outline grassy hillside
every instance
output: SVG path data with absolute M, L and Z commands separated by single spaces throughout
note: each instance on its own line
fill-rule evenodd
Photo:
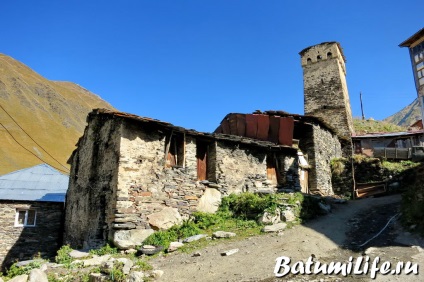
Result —
M 383 120 L 400 126 L 408 127 L 418 120 L 421 119 L 420 108 L 419 104 L 418 99 L 415 99 L 412 103 L 401 110 L 385 119 Z
M 392 123 L 385 121 L 379 121 L 371 119 L 363 120 L 354 117 L 353 122 L 356 134 L 362 134 L 382 132 L 394 132 L 407 131 L 407 128 L 402 126 L 396 125 Z
M 44 162 L 64 172 L 70 167 L 65 163 L 73 150 L 78 139 L 82 135 L 86 122 L 86 115 L 94 108 L 104 108 L 113 109 L 113 107 L 96 95 L 73 83 L 52 81 L 47 80 L 23 64 L 5 55 L 0 54 L 0 107 L 0 134 L 1 138 L 0 155 L 0 175 L 16 170 L 32 166 Z

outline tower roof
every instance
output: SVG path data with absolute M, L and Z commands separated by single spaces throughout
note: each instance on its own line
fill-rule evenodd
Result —
M 399 47 L 410 47 L 413 43 L 417 41 L 421 38 L 424 38 L 424 28 L 423 28 L 417 32 L 413 35 L 401 43 L 400 42 Z
M 314 47 L 322 45 L 329 45 L 336 44 L 344 61 L 346 61 L 346 59 L 344 55 L 343 50 L 339 42 L 335 41 L 330 41 L 328 42 L 323 42 L 319 44 L 313 45 L 303 49 L 303 50 L 299 52 L 299 55 L 303 56 L 308 50 Z

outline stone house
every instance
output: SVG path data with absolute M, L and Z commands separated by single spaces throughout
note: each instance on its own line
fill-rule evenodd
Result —
M 246 191 L 270 193 L 283 189 L 289 189 L 331 196 L 335 192 L 331 182 L 330 159 L 352 155 L 352 118 L 346 80 L 345 58 L 338 42 L 325 42 L 300 51 L 304 79 L 305 107 L 306 116 L 289 114 L 279 111 L 249 114 L 228 114 L 213 134 L 203 133 L 174 126 L 165 122 L 123 113 L 97 109 L 89 114 L 87 127 L 70 159 L 71 169 L 70 183 L 66 203 L 66 215 L 64 241 L 72 246 L 86 248 L 99 246 L 110 240 L 122 248 L 137 245 L 154 229 L 164 229 L 180 221 L 194 211 L 215 211 L 222 195 Z
M 341 157 L 343 148 L 350 146 L 350 141 L 338 135 L 334 129 L 320 118 L 287 113 L 282 111 L 268 111 L 262 112 L 258 111 L 252 114 L 247 114 L 229 113 L 222 121 L 214 133 L 219 133 L 243 136 L 261 140 L 265 140 L 282 145 L 292 146 L 298 149 L 300 155 L 304 156 L 308 163 L 307 169 L 301 167 L 300 176 L 301 192 L 308 193 L 330 195 L 337 191 L 337 188 L 332 186 L 331 179 L 331 170 L 330 163 L 331 159 Z
M 46 164 L 41 164 L 36 166 L 9 173 L 0 177 L 0 261 L 1 269 L 4 269 L 16 260 L 30 259 L 39 254 L 43 257 L 54 257 L 58 248 L 61 246 L 63 235 L 63 227 L 64 207 L 65 197 L 68 186 L 69 177 L 59 172 Z
M 90 113 L 87 120 L 88 124 L 71 158 L 71 172 L 69 188 L 66 201 L 66 212 L 64 241 L 72 246 L 85 248 L 99 246 L 110 240 L 118 241 L 120 236 L 127 236 L 130 230 L 132 235 L 153 229 L 164 229 L 176 223 L 194 211 L 215 211 L 222 195 L 247 191 L 263 193 L 272 193 L 278 189 L 299 188 L 298 152 L 297 148 L 268 141 L 233 135 L 202 133 L 174 126 L 168 123 L 123 113 L 97 109 Z M 268 176 L 269 170 L 275 170 L 274 176 L 278 174 L 278 180 Z M 166 214 L 171 214 L 171 218 L 162 218 Z

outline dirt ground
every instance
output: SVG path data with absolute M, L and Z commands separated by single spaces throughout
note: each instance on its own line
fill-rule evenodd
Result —
M 380 231 L 392 217 L 399 213 L 401 195 L 387 196 L 351 201 L 346 204 L 335 204 L 331 213 L 301 225 L 296 226 L 279 234 L 273 234 L 258 236 L 236 241 L 223 240 L 222 243 L 199 250 L 200 256 L 192 256 L 194 254 L 174 253 L 152 259 L 151 264 L 156 268 L 164 271 L 161 281 L 282 281 L 371 281 L 370 275 L 349 275 L 345 277 L 340 274 L 336 275 L 288 275 L 281 278 L 275 278 L 274 271 L 277 258 L 283 256 L 290 257 L 292 266 L 297 261 L 305 261 L 312 255 L 315 261 L 323 263 L 336 262 L 347 262 L 350 256 L 355 260 L 362 255 L 370 257 L 369 267 L 376 256 L 380 256 L 380 262 L 389 261 L 394 265 L 399 261 L 410 261 L 424 266 L 424 240 L 404 230 L 395 217 L 385 230 L 379 236 L 363 246 L 360 246 Z M 376 281 L 424 281 L 424 273 L 420 275 L 377 275 Z M 239 248 L 239 252 L 229 256 L 221 256 L 221 252 Z

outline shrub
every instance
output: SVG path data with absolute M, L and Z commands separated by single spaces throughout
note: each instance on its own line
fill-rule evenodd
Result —
M 153 268 L 150 264 L 144 261 L 145 260 L 138 259 L 135 264 L 140 267 L 141 270 L 144 271 L 152 270 Z
M 56 263 L 61 264 L 69 265 L 72 261 L 72 257 L 68 254 L 73 250 L 69 245 L 63 245 L 57 252 L 57 254 L 55 258 Z
M 178 236 L 175 230 L 176 229 L 168 229 L 170 230 L 160 231 L 156 232 L 152 234 L 147 238 L 144 240 L 143 244 L 148 245 L 158 246 L 162 246 L 166 249 L 169 247 L 170 243 L 177 240 Z
M 32 269 L 36 269 L 40 267 L 44 261 L 42 260 L 36 260 L 26 265 L 19 267 L 16 265 L 17 263 L 12 264 L 10 268 L 7 271 L 7 276 L 8 278 L 12 278 L 16 276 L 25 274 L 29 274 Z
M 91 254 L 100 256 L 108 254 L 116 254 L 118 253 L 118 249 L 108 244 L 107 244 L 99 249 L 93 249 L 88 252 Z
M 214 214 L 201 212 L 194 212 L 192 215 L 194 219 L 194 221 L 200 229 L 206 229 L 213 225 L 215 225 L 221 223 L 226 219 L 228 218 L 228 214 L 226 213 L 219 212 Z

